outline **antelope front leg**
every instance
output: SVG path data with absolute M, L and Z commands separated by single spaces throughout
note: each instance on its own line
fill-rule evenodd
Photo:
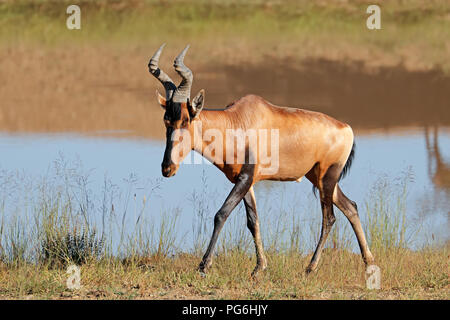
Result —
M 232 211 L 243 198 L 253 184 L 254 165 L 244 165 L 239 175 L 238 180 L 222 206 L 215 216 L 214 221 L 214 230 L 208 247 L 199 266 L 199 272 L 205 273 L 212 263 L 212 254 L 220 232 L 225 222 Z

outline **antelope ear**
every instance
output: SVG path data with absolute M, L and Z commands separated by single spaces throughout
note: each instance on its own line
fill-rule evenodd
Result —
M 159 94 L 158 90 L 156 90 L 156 94 L 158 102 L 163 109 L 166 109 L 166 99 L 164 97 Z
M 193 99 L 191 105 L 190 103 L 191 115 L 192 113 L 192 118 L 196 118 L 203 108 L 204 104 L 205 96 L 205 91 L 203 88 Z

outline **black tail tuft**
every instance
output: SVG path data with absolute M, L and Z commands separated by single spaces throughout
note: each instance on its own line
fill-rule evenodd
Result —
M 341 172 L 341 173 L 338 180 L 339 181 L 345 177 L 350 169 L 355 155 L 355 152 L 356 146 L 354 142 L 350 153 L 350 154 L 342 171 Z
M 317 188 L 313 183 L 312 187 L 312 191 L 316 199 L 317 197 Z
M 354 142 L 349 156 L 344 167 L 341 172 L 338 181 L 339 181 L 345 177 L 350 169 L 355 156 L 355 152 L 356 146 Z M 316 186 L 313 183 L 312 189 L 314 196 L 317 198 L 316 192 L 317 190 Z M 355 206 L 356 208 L 356 204 L 354 204 Z

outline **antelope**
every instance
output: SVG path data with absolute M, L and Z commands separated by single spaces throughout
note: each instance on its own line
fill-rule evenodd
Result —
M 304 176 L 319 190 L 322 213 L 322 224 L 320 238 L 311 260 L 306 270 L 307 275 L 316 270 L 328 235 L 335 221 L 333 204 L 341 210 L 349 221 L 357 238 L 363 260 L 366 266 L 373 264 L 374 259 L 369 249 L 360 221 L 356 204 L 343 193 L 338 183 L 350 168 L 354 154 L 354 136 L 350 126 L 322 113 L 300 109 L 276 106 L 256 95 L 247 95 L 223 109 L 204 109 L 205 93 L 203 89 L 191 100 L 190 93 L 193 80 L 193 72 L 183 64 L 189 45 L 175 58 L 174 67 L 182 80 L 178 86 L 158 66 L 160 56 L 165 43 L 154 54 L 148 64 L 149 72 L 161 82 L 165 89 L 165 98 L 156 91 L 158 103 L 164 110 L 164 122 L 166 129 L 166 145 L 161 168 L 163 177 L 173 177 L 179 168 L 180 159 L 174 160 L 173 149 L 181 144 L 189 151 L 193 150 L 203 155 L 208 145 L 206 140 L 195 143 L 190 139 L 172 139 L 176 130 L 184 130 L 192 136 L 199 133 L 198 128 L 219 130 L 223 132 L 227 129 L 277 129 L 279 133 L 279 167 L 275 173 L 267 173 L 256 155 L 256 163 L 229 161 L 210 154 L 208 159 L 235 185 L 214 218 L 214 229 L 207 249 L 198 268 L 203 276 L 212 264 L 212 255 L 220 232 L 225 222 L 235 207 L 243 200 L 247 218 L 247 226 L 253 236 L 257 262 L 252 274 L 253 278 L 267 267 L 267 261 L 263 248 L 253 186 L 259 181 L 265 180 L 286 181 L 298 181 Z M 255 154 L 255 150 L 246 141 L 245 148 L 246 156 Z M 225 144 L 220 154 L 225 155 L 227 146 Z M 193 125 L 200 122 L 201 126 Z

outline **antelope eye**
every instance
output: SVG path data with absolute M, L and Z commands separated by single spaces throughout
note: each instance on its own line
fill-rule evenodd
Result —
M 182 123 L 182 127 L 185 127 L 186 126 L 188 121 L 186 117 L 185 119 L 183 119 Z

